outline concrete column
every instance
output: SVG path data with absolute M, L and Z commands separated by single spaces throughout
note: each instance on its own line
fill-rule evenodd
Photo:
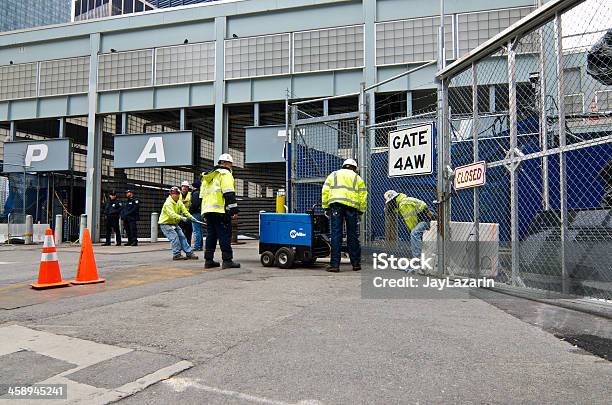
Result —
M 159 214 L 154 212 L 151 215 L 151 243 L 156 243 L 158 240 L 158 226 Z
M 15 141 L 16 137 L 17 128 L 16 127 L 16 123 L 15 121 L 11 121 L 10 124 L 8 139 L 8 141 Z
M 496 106 L 495 85 L 489 85 L 488 89 L 489 91 L 489 112 L 493 113 L 496 109 Z
M 66 121 L 65 117 L 61 117 L 58 121 L 59 121 L 59 126 L 58 137 L 61 138 L 65 138 L 66 134 Z
M 253 105 L 254 111 L 253 109 L 254 116 L 254 120 L 253 125 L 255 126 L 259 126 L 260 124 L 260 104 L 258 103 L 254 103 Z
M 86 214 L 82 214 L 80 217 L 79 239 L 79 243 L 82 244 L 84 232 L 87 226 L 87 216 Z
M 87 147 L 86 170 L 87 175 L 86 182 L 85 208 L 87 223 L 93 242 L 99 242 L 99 226 L 101 191 L 102 149 L 102 129 L 103 119 L 96 116 L 98 107 L 97 80 L 98 58 L 100 47 L 101 37 L 99 33 L 90 34 L 90 62 L 89 81 L 88 104 L 88 126 Z
M 226 129 L 224 125 L 224 116 L 226 115 L 224 109 L 225 93 L 224 70 L 224 42 L 226 35 L 227 24 L 226 17 L 223 16 L 215 18 L 215 29 L 216 49 L 214 95 L 215 116 L 214 127 L 214 153 L 215 159 L 221 154 L 228 151 L 228 139 Z
M 179 128 L 182 132 L 183 131 L 186 129 L 186 110 L 185 108 L 181 108 L 180 111 Z
M 406 96 L 406 101 L 407 115 L 408 117 L 412 115 L 413 113 L 413 96 L 412 91 L 407 91 Z
M 56 246 L 58 246 L 62 243 L 63 239 L 63 217 L 60 213 L 55 216 L 55 242 Z
M 25 229 L 24 242 L 27 246 L 33 243 L 33 219 L 32 215 L 26 215 L 25 220 Z

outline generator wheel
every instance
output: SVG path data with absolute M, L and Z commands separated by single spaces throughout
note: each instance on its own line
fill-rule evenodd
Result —
M 275 262 L 275 256 L 272 252 L 268 251 L 266 251 L 261 254 L 260 258 L 261 264 L 265 267 L 270 267 L 274 266 Z
M 276 262 L 278 266 L 283 269 L 288 269 L 292 267 L 294 263 L 295 255 L 293 251 L 289 248 L 283 247 L 278 250 L 276 254 Z

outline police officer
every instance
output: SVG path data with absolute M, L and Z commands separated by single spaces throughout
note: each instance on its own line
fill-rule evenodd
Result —
M 122 218 L 124 221 L 124 226 L 127 232 L 128 242 L 125 246 L 138 246 L 137 222 L 140 218 L 139 217 L 139 200 L 134 197 L 132 190 L 126 190 L 126 196 L 127 200 L 124 205 L 122 212 Z
M 191 191 L 191 187 L 188 181 L 183 181 L 181 184 L 181 189 L 180 200 L 188 211 L 191 205 L 191 199 L 192 195 Z M 192 241 L 192 235 L 193 231 L 192 224 L 189 220 L 188 222 L 181 222 L 179 225 L 183 231 L 183 232 L 188 243 L 191 245 Z
M 357 162 L 353 159 L 348 159 L 344 161 L 341 169 L 331 173 L 327 178 L 322 189 L 322 206 L 330 216 L 331 228 L 331 255 L 330 264 L 326 270 L 330 272 L 339 272 L 340 261 L 343 232 L 343 224 L 346 224 L 348 251 L 353 271 L 361 271 L 361 248 L 359 238 L 359 216 L 365 212 L 367 201 L 367 189 L 364 181 L 357 173 Z
M 104 205 L 103 211 L 106 216 L 106 243 L 103 244 L 103 246 L 111 246 L 111 234 L 113 230 L 116 235 L 116 245 L 121 247 L 121 234 L 119 226 L 119 220 L 122 209 L 122 204 L 117 198 L 115 191 L 112 189 L 109 193 L 109 198 Z
M 201 212 L 206 221 L 207 229 L 207 235 L 205 243 L 205 268 L 219 267 L 219 263 L 214 261 L 214 254 L 218 241 L 220 246 L 222 255 L 222 268 L 237 268 L 241 265 L 233 260 L 233 252 L 231 247 L 232 225 L 232 219 L 236 220 L 239 211 L 236 199 L 234 179 L 232 174 L 233 160 L 232 156 L 228 154 L 221 154 L 216 165 L 211 172 L 202 174 L 200 194 L 202 208 Z
M 172 248 L 173 260 L 196 260 L 199 258 L 193 252 L 192 248 L 187 242 L 186 238 L 178 224 L 182 222 L 187 222 L 193 218 L 180 199 L 180 191 L 178 187 L 172 187 L 168 196 L 164 204 L 159 218 L 158 223 L 162 232 L 168 239 L 171 243 Z M 186 256 L 181 256 L 181 251 L 185 252 Z
M 433 217 L 432 213 L 425 202 L 419 199 L 405 195 L 394 190 L 387 190 L 384 194 L 386 209 L 392 210 L 401 216 L 407 228 L 410 232 L 411 252 L 413 257 L 420 257 L 422 252 L 422 241 L 424 232 L 430 228 L 430 222 Z

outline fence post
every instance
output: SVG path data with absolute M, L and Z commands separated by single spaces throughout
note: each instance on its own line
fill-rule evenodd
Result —
M 60 245 L 62 243 L 63 239 L 63 218 L 62 214 L 57 214 L 55 217 L 55 242 L 56 246 Z
M 82 214 L 80 217 L 80 221 L 79 238 L 79 243 L 82 244 L 84 232 L 87 226 L 87 216 L 86 214 Z
M 368 183 L 368 178 L 367 147 L 367 133 L 366 129 L 367 123 L 367 103 L 365 89 L 365 84 L 363 81 L 360 85 L 359 104 L 358 138 L 358 157 L 361 175 L 362 178 L 367 185 Z M 369 210 L 366 210 L 361 221 L 362 225 L 360 229 L 360 239 L 365 243 L 367 242 L 366 237 L 369 233 L 366 228 L 368 228 L 367 224 L 370 217 Z
M 473 162 L 477 162 L 479 159 L 479 124 L 478 97 L 478 84 L 477 63 L 472 63 L 472 104 L 473 114 L 472 118 L 473 156 Z M 474 230 L 474 268 L 475 276 L 476 278 L 480 277 L 480 220 L 479 197 L 479 187 L 475 187 L 473 190 L 473 208 Z
M 566 144 L 566 128 L 564 95 L 565 91 L 564 86 L 563 55 L 561 14 L 558 11 L 555 16 L 555 31 L 557 82 L 558 125 L 559 137 L 559 146 L 561 150 L 559 157 L 560 180 L 559 184 L 560 190 L 560 224 L 561 228 L 560 243 L 560 253 L 562 284 L 562 289 L 563 293 L 569 293 L 566 250 L 567 248 L 566 243 L 568 223 L 567 206 L 567 190 L 566 167 L 566 155 L 564 151 Z
M 158 224 L 159 214 L 155 212 L 151 213 L 151 243 L 156 243 L 158 240 Z
M 508 72 L 509 94 L 509 122 L 510 130 L 509 151 L 508 156 L 510 160 L 508 168 L 510 172 L 510 201 L 511 217 L 510 221 L 511 227 L 511 255 L 512 285 L 517 286 L 519 278 L 519 259 L 520 257 L 518 247 L 519 242 L 518 231 L 518 202 L 517 175 L 514 157 L 515 159 L 517 144 L 517 128 L 518 130 L 517 111 L 516 80 L 516 54 L 515 47 L 518 41 L 518 38 L 508 41 Z
M 26 215 L 25 218 L 25 227 L 24 242 L 27 246 L 33 243 L 33 216 L 31 215 Z
M 297 136 L 298 107 L 295 105 L 291 105 L 290 109 L 291 129 L 289 133 L 289 138 L 288 142 L 289 148 L 288 158 L 289 162 L 288 185 L 289 186 L 287 190 L 288 194 L 287 202 L 288 206 L 288 212 L 294 212 L 297 200 L 297 190 L 293 186 L 293 177 L 296 176 L 296 158 L 297 150 L 293 151 L 293 143 Z

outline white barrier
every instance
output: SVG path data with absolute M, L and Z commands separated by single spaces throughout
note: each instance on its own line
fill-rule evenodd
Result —
M 43 243 L 46 230 L 50 225 L 48 224 L 33 224 L 33 243 Z M 26 233 L 26 224 L 15 224 L 11 223 L 11 237 L 17 237 L 22 238 Z M 7 241 L 9 233 L 8 230 L 8 224 L 0 224 L 0 243 L 4 243 Z

